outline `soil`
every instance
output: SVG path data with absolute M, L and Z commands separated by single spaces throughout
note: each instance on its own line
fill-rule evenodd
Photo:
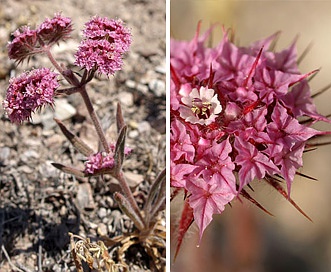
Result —
M 53 167 L 50 163 L 55 162 L 82 169 L 84 157 L 77 152 L 62 134 L 52 118 L 57 117 L 74 133 L 97 151 L 98 147 L 97 138 L 81 97 L 77 94 L 57 100 L 54 110 L 45 109 L 33 116 L 33 121 L 18 126 L 11 123 L 0 106 L 0 271 L 75 271 L 75 265 L 70 253 L 68 232 L 72 232 L 96 241 L 101 234 L 112 237 L 131 231 L 133 227 L 131 220 L 121 212 L 113 198 L 113 193 L 120 190 L 117 181 L 106 175 L 102 178 L 78 178 L 61 172 Z M 105 16 L 109 18 L 121 18 L 132 31 L 133 39 L 131 49 L 125 58 L 123 70 L 110 77 L 98 76 L 88 86 L 88 91 L 103 126 L 107 131 L 107 137 L 113 142 L 116 138 L 115 116 L 117 103 L 121 102 L 124 118 L 128 126 L 127 143 L 134 151 L 125 162 L 124 169 L 139 205 L 143 206 L 151 183 L 161 169 L 165 168 L 165 123 L 166 117 L 165 104 L 165 73 L 166 69 L 165 54 L 165 0 L 122 0 L 110 1 L 74 0 L 62 1 L 58 0 L 46 1 L 0 1 L 0 101 L 5 98 L 9 78 L 15 76 L 32 67 L 52 67 L 45 56 L 38 56 L 18 67 L 7 57 L 6 44 L 12 38 L 11 33 L 21 26 L 28 24 L 33 28 L 41 23 L 45 17 L 51 18 L 57 11 L 71 18 L 74 25 L 73 38 L 55 48 L 53 52 L 58 61 L 69 67 L 73 67 L 74 53 L 80 40 L 84 23 L 94 15 Z M 130 271 L 152 271 L 150 256 L 140 244 L 131 246 L 126 252 L 125 259 Z M 109 253 L 115 262 L 117 257 L 109 247 Z

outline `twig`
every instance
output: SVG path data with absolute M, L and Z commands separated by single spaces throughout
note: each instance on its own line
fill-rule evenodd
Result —
M 40 211 L 38 221 L 38 271 L 41 272 L 42 272 L 42 244 L 41 240 L 42 230 L 42 214 Z M 44 198 L 45 200 L 44 194 L 41 201 L 41 203 L 40 207 L 43 207 L 44 205 Z
M 24 272 L 24 271 L 20 269 L 15 265 L 12 263 L 10 257 L 7 252 L 4 246 L 5 245 L 1 245 L 1 249 L 5 256 L 11 268 L 16 271 L 23 272 Z

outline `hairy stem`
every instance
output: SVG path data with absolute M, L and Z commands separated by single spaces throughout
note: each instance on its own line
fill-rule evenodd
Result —
M 108 153 L 110 152 L 110 149 L 106 139 L 102 128 L 99 120 L 94 109 L 90 99 L 86 90 L 85 85 L 81 86 L 81 87 L 79 92 L 83 98 L 84 102 L 86 106 L 95 128 L 96 130 L 101 143 L 105 151 Z
M 144 221 L 140 210 L 128 184 L 124 176 L 122 171 L 119 171 L 115 178 L 117 179 L 124 195 L 127 199 L 133 210 L 137 213 L 139 217 L 142 222 Z
M 53 56 L 51 52 L 49 47 L 44 47 L 44 51 L 52 64 L 61 75 L 71 84 L 76 87 L 80 85 L 80 83 L 76 76 L 75 76 L 71 70 L 65 70 L 56 60 Z

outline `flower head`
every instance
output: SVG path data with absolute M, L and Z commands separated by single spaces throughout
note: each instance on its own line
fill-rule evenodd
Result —
M 99 152 L 95 154 L 89 156 L 87 161 L 85 163 L 85 168 L 84 172 L 88 174 L 93 174 L 98 171 L 100 171 L 104 169 L 109 169 L 109 170 L 113 168 L 115 164 L 115 159 L 114 161 L 113 153 L 106 154 L 105 152 Z
M 193 210 L 194 218 L 200 229 L 200 236 L 211 220 L 214 213 L 221 213 L 227 203 L 240 194 L 247 196 L 245 186 L 251 183 L 254 179 L 265 180 L 271 184 L 277 178 L 282 177 L 287 185 L 287 196 L 289 197 L 292 183 L 298 168 L 302 166 L 302 155 L 308 140 L 316 136 L 326 134 L 309 127 L 316 121 L 331 121 L 317 112 L 311 97 L 307 77 L 316 71 L 301 75 L 297 66 L 295 46 L 292 44 L 289 48 L 279 52 L 270 52 L 269 48 L 276 35 L 257 42 L 248 47 L 238 47 L 229 40 L 226 33 L 220 44 L 213 48 L 207 48 L 204 44 L 211 30 L 199 38 L 198 32 L 191 42 L 171 41 L 171 125 L 171 164 L 174 169 L 171 172 L 171 186 L 184 188 L 188 195 L 187 200 Z M 309 118 L 312 122 L 299 122 L 302 117 Z
M 13 34 L 15 38 L 14 38 L 12 42 L 9 43 L 7 47 L 8 51 L 8 55 L 10 59 L 12 59 L 16 60 L 20 62 L 24 60 L 26 58 L 28 58 L 36 54 L 39 46 L 37 35 L 37 31 L 35 30 L 31 30 L 29 27 L 25 26 L 20 29 L 16 30 Z
M 7 90 L 6 98 L 3 102 L 4 109 L 12 122 L 20 123 L 31 118 L 31 114 L 37 110 L 41 109 L 43 106 L 48 105 L 53 106 L 54 100 L 53 101 L 54 92 L 59 86 L 57 79 L 57 74 L 46 68 L 36 69 L 23 74 L 16 78 L 12 78 L 9 83 L 9 86 Z
M 73 31 L 71 19 L 66 17 L 64 17 L 59 13 L 58 13 L 51 19 L 47 18 L 37 29 L 37 33 L 39 38 L 41 39 L 44 44 L 51 45 L 56 43 L 62 40 L 63 41 L 69 38 L 72 31 Z
M 124 53 L 127 52 L 131 43 L 131 35 L 129 30 L 123 26 L 122 22 L 118 20 L 112 20 L 107 18 L 95 17 L 85 24 L 85 28 L 83 32 L 84 38 L 81 43 L 78 50 L 75 55 L 76 59 L 75 64 L 89 71 L 91 70 L 95 70 L 103 74 L 110 75 L 121 69 L 123 62 L 122 58 Z
M 90 39 L 96 40 L 100 40 L 105 39 L 112 43 L 116 44 L 116 48 L 119 52 L 123 52 L 123 53 L 128 51 L 131 43 L 131 34 L 128 28 L 124 26 L 122 21 L 120 20 L 109 19 L 105 17 L 103 18 L 96 16 L 91 19 L 90 21 L 85 24 L 85 28 L 83 32 L 85 38 Z
M 14 40 L 7 45 L 9 58 L 16 60 L 20 62 L 38 53 L 43 52 L 43 45 L 51 46 L 57 43 L 61 40 L 66 40 L 70 35 L 73 29 L 72 28 L 71 19 L 66 17 L 61 16 L 61 14 L 56 14 L 54 18 L 50 19 L 47 18 L 36 30 L 25 26 L 18 30 L 14 32 Z
M 84 172 L 87 174 L 92 174 L 103 173 L 103 171 L 108 171 L 112 170 L 115 166 L 115 157 L 114 159 L 115 144 L 110 144 L 110 151 L 109 153 L 103 152 L 99 152 L 95 154 L 90 155 L 85 163 L 85 168 Z M 124 155 L 127 156 L 132 152 L 132 149 L 128 147 L 124 147 Z
M 76 64 L 81 67 L 83 67 L 87 70 L 97 69 L 97 71 L 103 74 L 109 75 L 113 74 L 117 71 L 120 70 L 123 64 L 122 56 L 119 52 L 115 50 L 114 45 L 105 40 L 98 40 L 89 39 L 82 41 L 80 45 L 78 50 L 75 55 L 76 59 Z

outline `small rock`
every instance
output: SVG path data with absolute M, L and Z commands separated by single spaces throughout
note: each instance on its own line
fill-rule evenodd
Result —
M 97 232 L 99 236 L 106 236 L 108 231 L 108 228 L 106 224 L 102 223 L 101 223 L 99 224 L 98 225 Z
M 126 86 L 131 89 L 135 89 L 136 87 L 136 82 L 132 80 L 126 80 L 125 83 Z
M 5 79 L 9 74 L 9 73 L 12 63 L 11 64 L 7 56 L 1 54 L 0 57 L 0 79 Z
M 114 210 L 111 212 L 110 219 L 112 220 L 110 220 L 112 227 L 112 232 L 120 231 L 122 230 L 123 222 L 123 217 L 122 213 L 118 210 Z
M 149 122 L 145 121 L 143 121 L 139 123 L 138 128 L 139 132 L 141 133 L 145 132 L 149 132 L 151 130 L 151 126 L 150 126 Z
M 165 95 L 165 84 L 162 80 L 156 79 L 154 79 L 150 81 L 148 86 L 155 95 L 159 97 L 163 95 Z
M 31 159 L 35 159 L 39 158 L 40 154 L 35 151 L 36 150 L 27 150 L 27 151 L 23 153 L 20 157 L 20 158 L 22 161 L 27 163 L 31 161 Z
M 105 201 L 107 206 L 109 207 L 113 207 L 114 203 L 113 197 L 112 199 L 110 196 L 106 196 L 106 197 Z
M 107 212 L 106 208 L 102 207 L 98 210 L 98 212 L 97 213 L 100 219 L 101 217 L 101 219 L 107 216 Z
M 128 137 L 132 139 L 134 139 L 138 137 L 139 136 L 139 132 L 136 130 L 130 130 L 128 133 Z
M 91 187 L 89 183 L 83 183 L 78 185 L 77 196 L 76 195 L 78 205 L 81 209 L 88 210 L 93 210 L 95 206 L 94 199 L 93 201 L 93 196 Z
M 17 170 L 19 173 L 23 173 L 30 174 L 34 172 L 34 169 L 26 165 L 21 165 L 23 166 L 19 166 L 17 169 Z
M 134 101 L 132 93 L 126 92 L 121 92 L 119 95 L 119 99 L 120 103 L 124 106 L 132 106 L 134 103 Z
M 163 64 L 156 67 L 155 70 L 157 72 L 161 74 L 166 74 L 166 66 L 164 62 Z
M 157 78 L 157 74 L 152 70 L 149 70 L 141 77 L 140 82 L 140 83 L 145 84 L 150 84 L 148 83 L 152 81 L 152 80 Z
M 147 58 L 157 54 L 157 50 L 155 46 L 154 47 L 152 46 L 140 46 L 140 48 L 138 48 L 137 52 L 144 57 Z
M 59 174 L 59 170 L 54 167 L 51 163 L 53 162 L 49 160 L 44 163 L 43 163 L 38 166 L 39 174 L 40 172 L 42 177 L 43 176 L 45 178 L 54 178 L 58 176 Z
M 67 214 L 67 210 L 66 206 L 63 205 L 63 207 L 62 205 L 59 212 L 61 216 L 65 216 Z
M 149 90 L 148 88 L 149 87 L 143 84 L 139 83 L 138 83 L 136 87 L 136 90 L 139 91 L 144 94 L 147 94 Z
M 76 113 L 77 112 L 75 108 L 70 104 L 68 102 L 66 99 L 56 99 L 55 102 L 55 112 L 54 117 L 62 121 L 70 118 L 74 116 Z
M 127 180 L 128 184 L 129 184 L 130 188 L 134 188 L 135 187 L 139 184 L 144 180 L 144 176 L 140 174 L 135 173 L 127 171 L 124 174 L 124 175 Z
M 0 150 L 0 163 L 6 164 L 5 163 L 7 160 L 10 154 L 10 150 L 12 150 L 8 147 L 1 147 Z
M 140 174 L 135 174 L 131 172 L 126 171 L 125 173 L 124 171 L 124 177 L 125 177 L 128 184 L 131 189 L 135 189 L 143 179 L 143 176 L 139 175 Z M 108 189 L 110 193 L 121 191 L 121 188 L 117 180 L 116 179 L 112 179 L 111 183 L 108 185 Z

